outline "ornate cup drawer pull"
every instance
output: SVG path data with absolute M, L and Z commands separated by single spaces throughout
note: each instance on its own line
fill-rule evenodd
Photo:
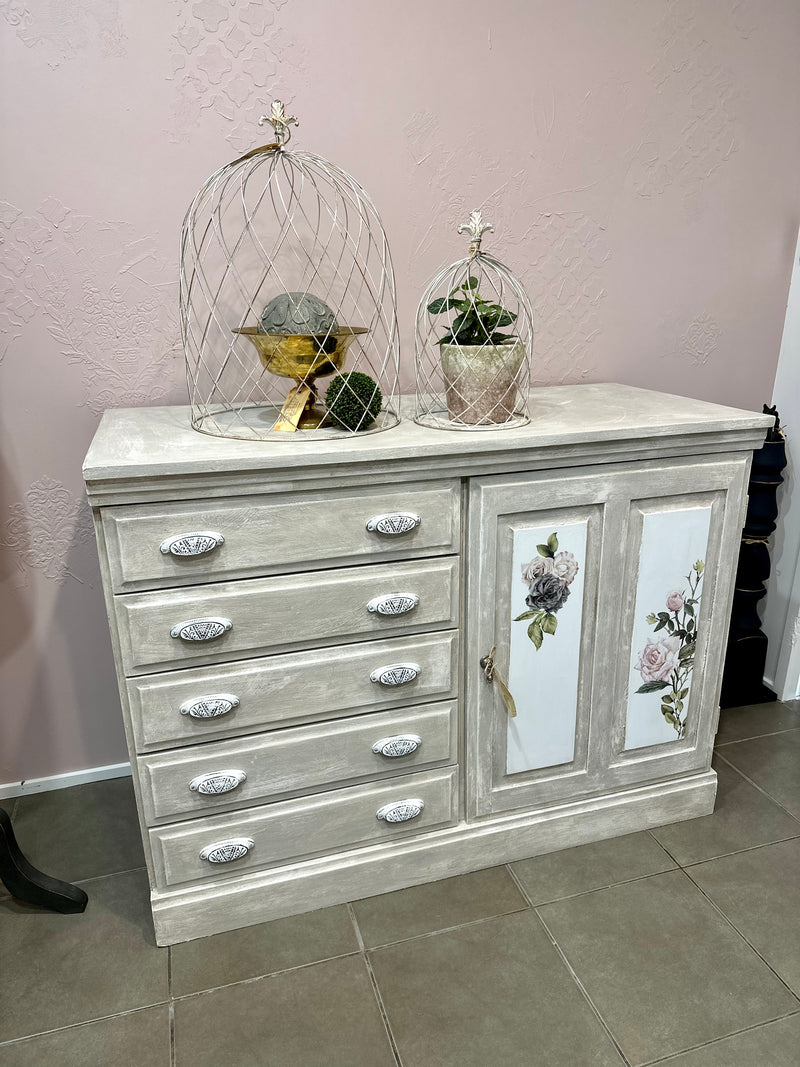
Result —
M 409 734 L 407 735 L 397 735 L 383 738 L 375 742 L 372 746 L 373 753 L 389 758 L 398 758 L 410 755 L 417 751 L 422 746 L 422 739 L 417 735 Z
M 170 633 L 171 637 L 191 642 L 209 641 L 217 638 L 232 629 L 232 621 L 226 618 L 205 617 L 186 621 L 177 624 L 171 628 Z
M 411 820 L 419 816 L 424 808 L 424 800 L 417 798 L 394 802 L 383 806 L 376 812 L 376 817 L 389 823 L 398 823 Z
M 198 775 L 189 782 L 189 790 L 206 795 L 214 795 L 227 793 L 234 790 L 245 781 L 247 777 L 246 772 L 239 770 L 225 770 Z
M 205 847 L 200 853 L 200 858 L 214 864 L 227 863 L 240 859 L 247 855 L 254 846 L 253 838 L 235 838 L 216 842 Z
M 221 534 L 211 531 L 200 531 L 173 536 L 163 541 L 159 547 L 162 554 L 170 554 L 177 557 L 196 557 L 204 555 L 212 551 L 224 543 L 224 538 Z
M 219 694 L 201 697 L 184 703 L 180 708 L 180 713 L 196 719 L 213 719 L 227 714 L 233 709 L 239 706 L 240 701 L 237 696 L 229 694 Z
M 418 606 L 420 599 L 415 593 L 392 593 L 376 597 L 370 600 L 367 605 L 367 610 L 372 613 L 377 613 L 383 616 L 391 616 L 405 614 Z
M 375 532 L 389 536 L 395 536 L 407 533 L 421 525 L 422 518 L 415 513 L 407 512 L 396 512 L 373 516 L 366 524 L 366 529 L 371 532 Z
M 382 685 L 391 687 L 404 685 L 414 680 L 419 676 L 421 669 L 418 664 L 409 662 L 393 664 L 377 668 L 371 672 L 370 677 L 371 681 Z

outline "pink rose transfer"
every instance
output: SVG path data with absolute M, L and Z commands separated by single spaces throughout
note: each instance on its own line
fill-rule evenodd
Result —
M 637 668 L 644 682 L 662 681 L 667 679 L 672 671 L 678 666 L 679 660 L 678 656 L 681 646 L 680 637 L 666 636 L 657 640 L 649 639 L 645 648 L 640 654 Z

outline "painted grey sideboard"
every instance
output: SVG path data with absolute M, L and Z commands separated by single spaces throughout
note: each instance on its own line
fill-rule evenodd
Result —
M 407 420 L 391 431 L 350 439 L 248 443 L 205 436 L 190 429 L 187 407 L 116 410 L 105 413 L 84 465 L 93 513 L 159 944 L 169 944 L 713 811 L 717 778 L 710 767 L 723 653 L 752 450 L 762 443 L 770 417 L 619 385 L 589 385 L 533 390 L 531 424 L 521 429 L 463 433 L 425 429 Z

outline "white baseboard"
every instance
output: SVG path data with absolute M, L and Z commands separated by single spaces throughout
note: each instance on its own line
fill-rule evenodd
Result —
M 36 793 L 131 775 L 130 763 L 126 763 L 90 768 L 47 777 L 28 779 L 10 783 L 0 784 L 0 800 Z

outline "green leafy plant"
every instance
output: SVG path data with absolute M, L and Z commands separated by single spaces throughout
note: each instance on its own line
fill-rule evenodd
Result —
M 380 412 L 382 404 L 382 393 L 376 382 L 366 374 L 354 370 L 346 374 L 337 376 L 333 378 L 326 392 L 325 401 L 328 411 L 328 419 L 343 429 L 355 432 L 369 427 Z
M 518 316 L 500 305 L 484 300 L 477 291 L 478 279 L 471 275 L 462 285 L 452 290 L 446 297 L 438 298 L 426 306 L 431 316 L 451 311 L 457 311 L 447 331 L 437 344 L 455 344 L 462 346 L 499 345 L 514 339 L 514 335 L 501 333 L 502 329 L 512 326 Z

